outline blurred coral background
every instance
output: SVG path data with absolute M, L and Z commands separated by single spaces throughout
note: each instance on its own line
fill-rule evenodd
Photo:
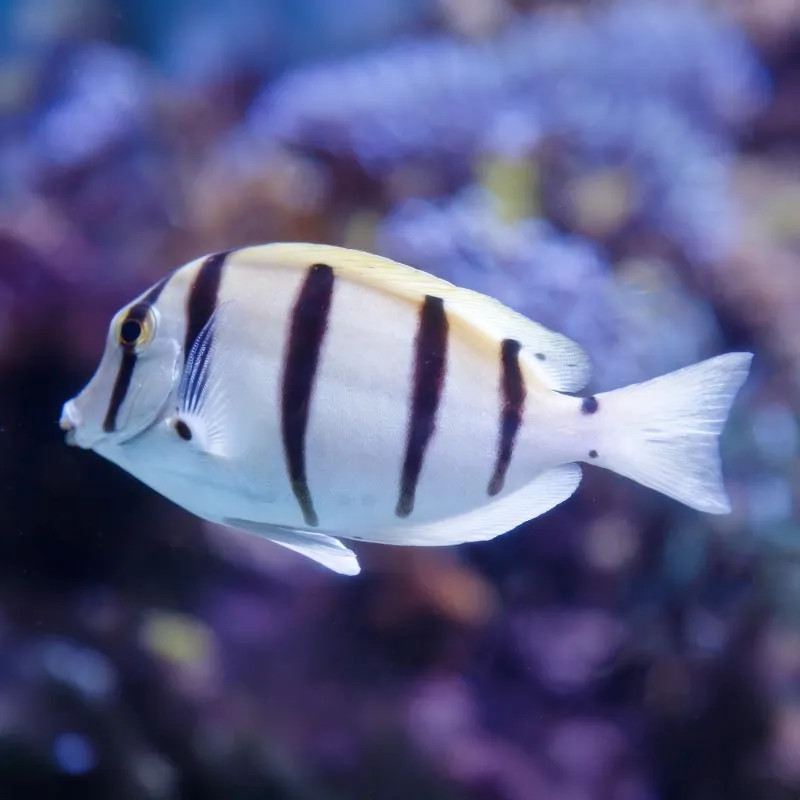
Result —
M 0 13 L 0 798 L 396 800 L 793 800 L 800 797 L 800 453 L 800 4 L 795 0 L 552 0 L 173 0 L 4 0 Z M 496 541 L 445 550 L 362 546 L 363 575 L 344 579 L 273 545 L 202 523 L 94 455 L 66 447 L 57 424 L 61 403 L 83 386 L 97 363 L 111 314 L 172 268 L 206 252 L 272 240 L 327 242 L 376 251 L 485 292 L 579 341 L 593 357 L 595 392 L 645 378 L 733 348 L 756 351 L 753 373 L 737 403 L 722 444 L 732 515 L 702 515 L 609 473 L 587 467 L 579 494 L 555 511 Z

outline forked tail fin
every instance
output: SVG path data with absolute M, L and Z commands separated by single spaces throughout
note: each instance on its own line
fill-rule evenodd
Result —
M 597 458 L 591 462 L 615 471 L 701 511 L 720 514 L 730 512 L 730 505 L 722 480 L 718 440 L 736 394 L 748 375 L 752 353 L 730 353 L 713 358 L 648 381 L 598 395 L 598 447 Z

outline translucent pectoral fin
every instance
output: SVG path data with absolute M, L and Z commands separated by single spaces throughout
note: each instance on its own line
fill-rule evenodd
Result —
M 233 300 L 220 305 L 199 333 L 185 359 L 185 363 L 178 390 L 178 404 L 174 415 L 168 421 L 178 436 L 202 452 L 221 457 L 234 456 L 237 447 L 233 435 L 233 421 L 231 416 L 232 394 L 236 390 L 237 378 L 243 367 L 237 352 L 221 346 L 220 340 L 235 317 L 237 306 Z
M 233 518 L 225 518 L 222 524 L 261 536 L 309 558 L 326 567 L 340 574 L 349 575 L 356 575 L 360 573 L 360 567 L 355 553 L 343 545 L 338 539 L 323 534 L 292 529 L 259 522 Z

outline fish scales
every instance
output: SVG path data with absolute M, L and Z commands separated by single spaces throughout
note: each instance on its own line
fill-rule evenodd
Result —
M 327 527 L 358 532 L 393 523 L 399 498 L 411 413 L 416 337 L 425 296 L 420 292 L 396 294 L 359 280 L 361 274 L 338 269 L 334 258 L 330 258 L 334 281 L 327 326 L 309 402 L 305 449 L 308 489 L 318 517 Z M 282 449 L 281 378 L 289 345 L 290 316 L 306 278 L 306 262 L 264 268 L 264 263 L 249 261 L 245 250 L 240 260 L 233 256 L 227 264 L 220 300 L 241 303 L 242 319 L 228 331 L 225 349 L 235 349 L 260 366 L 259 373 L 244 378 L 243 391 L 236 393 L 234 417 L 247 416 L 251 421 L 251 440 L 258 443 L 248 457 L 260 457 L 264 466 L 247 468 L 263 474 L 281 525 L 302 526 L 308 523 L 295 497 Z M 429 522 L 441 515 L 467 510 L 479 495 L 485 498 L 496 455 L 501 400 L 499 342 L 477 347 L 472 327 L 462 323 L 450 326 L 447 337 L 449 354 L 435 426 L 424 454 L 416 489 L 414 519 Z
M 325 245 L 273 244 L 213 254 L 180 267 L 113 317 L 100 367 L 81 395 L 65 404 L 61 422 L 69 441 L 94 450 L 200 517 L 256 533 L 347 574 L 358 572 L 357 558 L 338 539 L 350 538 L 397 544 L 439 545 L 492 538 L 558 505 L 577 489 L 583 461 L 614 470 L 704 511 L 727 511 L 716 441 L 736 392 L 748 373 L 750 353 L 727 354 L 648 382 L 586 398 L 571 395 L 589 380 L 589 360 L 576 344 L 484 296 L 381 257 Z

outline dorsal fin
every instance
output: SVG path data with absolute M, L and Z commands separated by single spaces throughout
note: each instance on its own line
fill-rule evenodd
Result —
M 325 245 L 294 243 L 277 243 L 241 249 L 232 255 L 231 260 L 237 262 L 256 262 L 304 269 L 314 263 L 328 263 L 337 275 L 392 294 L 418 301 L 427 294 L 444 299 L 448 315 L 456 317 L 469 331 L 494 342 L 515 338 L 520 343 L 523 362 L 547 387 L 557 391 L 573 392 L 585 387 L 590 375 L 590 362 L 581 347 L 566 336 L 550 330 L 507 307 L 498 301 L 480 293 L 462 288 L 422 271 L 389 259 L 361 251 Z

